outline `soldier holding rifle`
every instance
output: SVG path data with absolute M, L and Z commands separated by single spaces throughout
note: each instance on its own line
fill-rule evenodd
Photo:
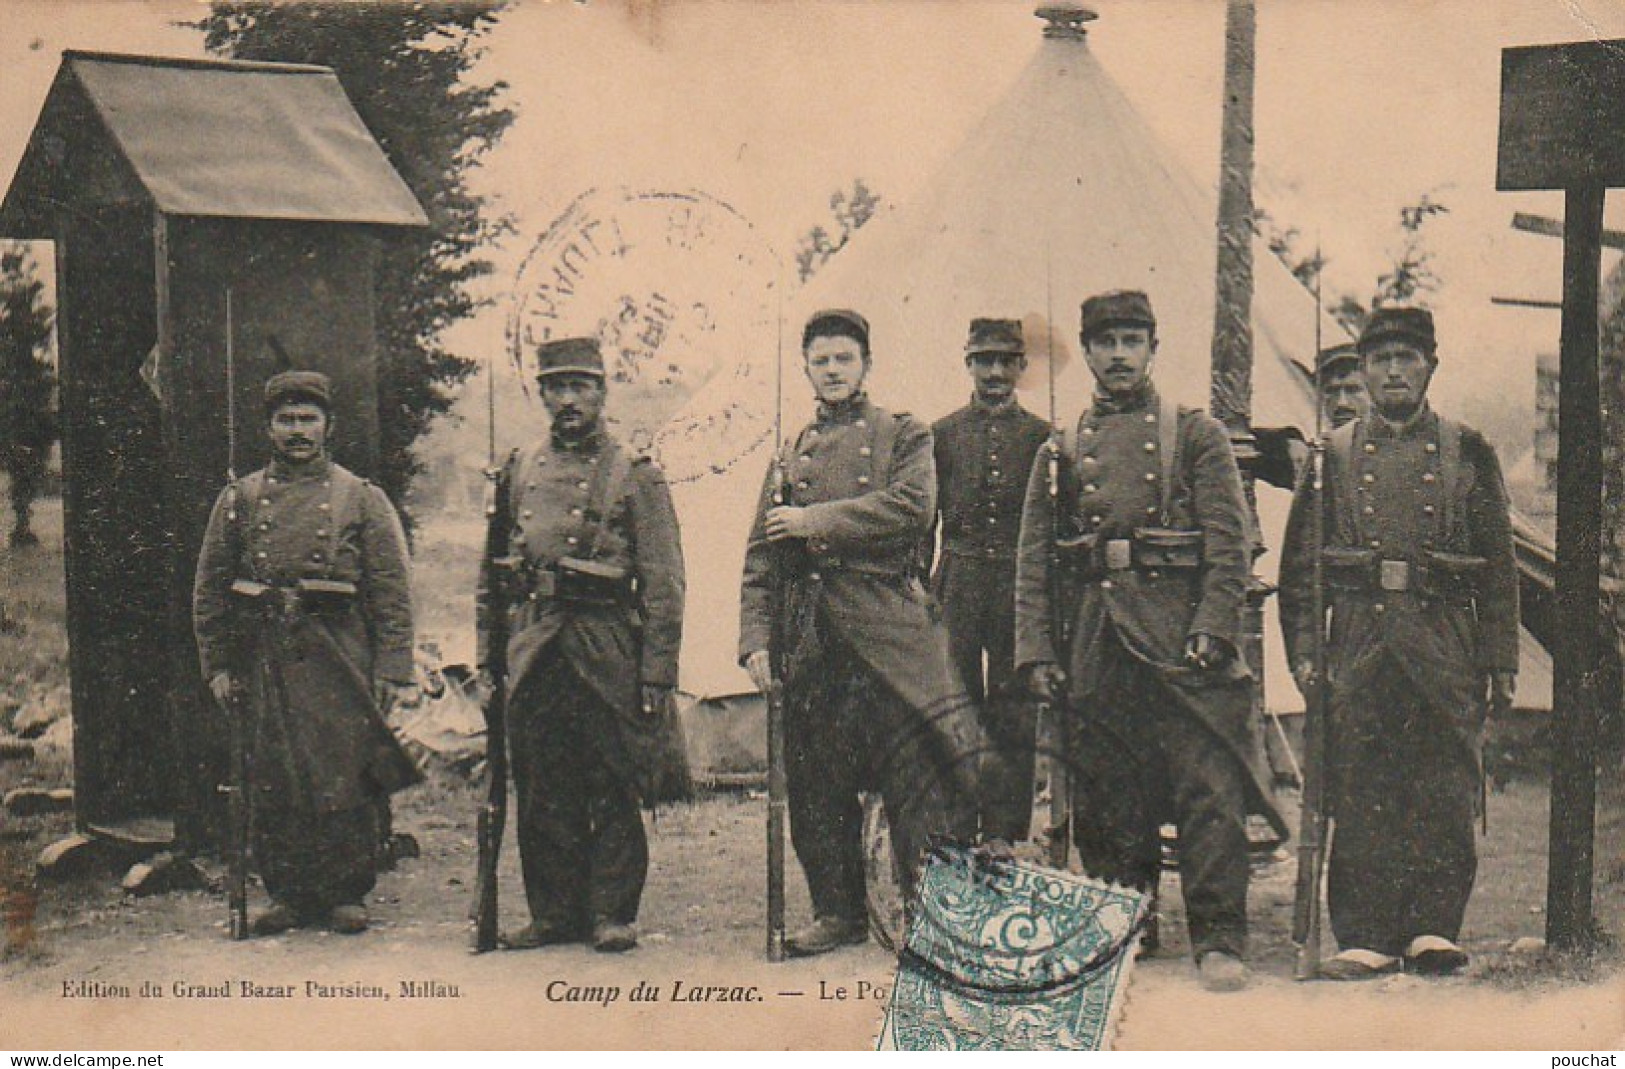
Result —
M 1357 344 L 1372 408 L 1368 416 L 1339 426 L 1329 437 L 1320 523 L 1325 545 L 1313 545 L 1315 500 L 1310 483 L 1301 484 L 1290 516 L 1281 569 L 1281 614 L 1288 655 L 1301 690 L 1329 686 L 1328 797 L 1335 822 L 1326 892 L 1333 931 L 1342 950 L 1319 969 L 1327 979 L 1359 980 L 1404 969 L 1426 975 L 1453 975 L 1467 966 L 1469 956 L 1456 944 L 1476 871 L 1474 812 L 1481 790 L 1480 743 L 1487 704 L 1510 705 L 1518 660 L 1518 593 L 1506 493 L 1495 452 L 1479 433 L 1434 413 L 1426 397 L 1438 359 L 1432 314 L 1421 308 L 1385 308 L 1374 311 Z M 1321 680 L 1312 655 L 1318 627 L 1328 636 L 1327 678 Z M 1319 549 L 1327 619 L 1315 619 L 1315 556 Z
M 537 380 L 552 425 L 548 437 L 513 453 L 499 474 L 480 580 L 479 658 L 483 669 L 490 662 L 493 606 L 506 613 L 506 722 L 517 801 L 518 840 L 531 923 L 501 939 L 510 950 L 589 940 L 599 952 L 624 952 L 636 946 L 636 927 L 649 855 L 639 804 L 655 805 L 687 791 L 686 772 L 672 706 L 683 620 L 684 574 L 678 524 L 664 476 L 650 458 L 632 453 L 604 428 L 605 372 L 597 339 L 586 337 L 548 341 L 537 348 Z
M 287 370 L 270 378 L 263 393 L 273 456 L 269 466 L 230 483 L 214 505 L 198 563 L 194 591 L 194 628 L 204 674 L 215 700 L 246 719 L 254 858 L 273 905 L 253 921 L 253 933 L 264 935 L 315 923 L 349 935 L 366 929 L 364 897 L 374 887 L 383 797 L 416 781 L 417 771 L 381 717 L 393 707 L 416 702 L 408 555 L 399 517 L 381 490 L 328 459 L 325 446 L 332 430 L 332 387 L 325 374 Z
M 749 538 L 743 578 L 740 659 L 763 693 L 782 683 L 791 839 L 807 877 L 816 919 L 785 941 L 790 955 L 810 956 L 866 940 L 867 924 L 860 791 L 881 791 L 906 898 L 911 895 L 924 848 L 933 834 L 971 837 L 975 819 L 966 764 L 979 750 L 977 724 L 947 657 L 947 642 L 915 570 L 919 548 L 934 515 L 935 479 L 930 430 L 911 416 L 877 408 L 862 390 L 871 363 L 868 323 L 854 311 L 830 310 L 814 314 L 803 331 L 804 370 L 818 398 L 817 418 L 786 443 L 769 471 Z
M 1081 864 L 1091 875 L 1144 889 L 1154 886 L 1161 864 L 1159 824 L 1173 818 L 1180 828 L 1180 864 L 1193 950 L 1203 986 L 1221 992 L 1245 984 L 1248 805 L 1279 823 L 1259 770 L 1260 756 L 1250 728 L 1252 682 L 1236 648 L 1248 572 L 1247 513 L 1235 460 L 1224 428 L 1208 415 L 1162 402 L 1149 375 L 1157 343 L 1151 302 L 1139 291 L 1114 291 L 1089 298 L 1082 304 L 1080 341 L 1098 386 L 1092 406 L 1062 438 L 1059 494 L 1052 498 L 1046 460 L 1035 463 L 1026 492 L 1016 576 L 1016 659 L 1032 690 L 1068 718 L 1074 839 Z M 1074 593 L 1063 610 L 1072 634 L 1070 651 L 1058 648 L 1052 620 L 1052 568 L 1066 566 Z

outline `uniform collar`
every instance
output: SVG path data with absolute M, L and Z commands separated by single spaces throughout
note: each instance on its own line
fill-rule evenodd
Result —
M 868 415 L 872 407 L 865 392 L 859 391 L 847 400 L 834 404 L 830 404 L 820 401 L 817 407 L 817 423 L 822 424 L 841 424 L 852 423 Z
M 311 481 L 325 480 L 330 475 L 331 461 L 324 455 L 304 464 L 293 464 L 274 456 L 267 470 L 270 477 L 286 482 Z
M 1121 413 L 1136 412 L 1149 408 L 1155 408 L 1158 403 L 1158 395 L 1151 380 L 1148 375 L 1136 390 L 1124 398 L 1120 399 L 1098 392 L 1094 396 L 1092 414 L 1098 416 Z
M 1397 439 L 1414 437 L 1431 429 L 1436 422 L 1436 417 L 1425 399 L 1415 413 L 1407 420 L 1401 423 L 1391 422 L 1373 407 L 1370 413 L 1368 437 L 1376 439 Z
M 605 432 L 601 424 L 580 438 L 565 438 L 550 430 L 549 440 L 551 448 L 554 452 L 572 454 L 590 454 L 600 452 L 606 439 Z
M 1021 407 L 1014 391 L 1002 402 L 994 403 L 985 402 L 973 392 L 969 407 L 972 413 L 988 418 L 995 418 L 1008 417 L 1016 414 Z

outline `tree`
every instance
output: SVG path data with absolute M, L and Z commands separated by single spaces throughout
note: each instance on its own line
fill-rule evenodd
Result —
M 863 179 L 859 177 L 854 180 L 850 193 L 843 189 L 832 194 L 828 202 L 834 216 L 834 234 L 823 225 L 816 225 L 798 241 L 795 253 L 799 280 L 804 282 L 820 269 L 848 243 L 854 233 L 872 218 L 879 206 L 879 198 L 870 191 Z
M 515 116 L 501 102 L 506 83 L 475 84 L 469 75 L 483 51 L 482 40 L 495 23 L 504 0 L 469 0 L 453 3 L 217 2 L 204 17 L 188 25 L 202 31 L 209 51 L 236 59 L 318 64 L 332 67 L 360 116 L 428 214 L 430 228 L 394 236 L 383 244 L 374 288 L 379 336 L 380 485 L 399 503 L 420 466 L 412 448 L 434 417 L 450 409 L 453 388 L 475 370 L 476 362 L 450 352 L 441 341 L 444 330 L 482 305 L 469 286 L 493 268 L 478 252 L 511 226 L 507 219 L 486 216 L 483 199 L 467 189 L 466 175 L 499 140 Z
M 55 375 L 48 355 L 54 316 L 26 244 L 9 242 L 0 248 L 0 466 L 9 476 L 11 503 L 16 517 L 9 541 L 15 548 L 34 544 L 38 541 L 31 528 L 31 508 L 43 480 L 49 450 L 57 435 L 54 411 Z

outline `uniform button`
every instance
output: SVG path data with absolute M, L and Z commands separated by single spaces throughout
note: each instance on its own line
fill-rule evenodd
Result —
M 570 515 L 574 517 L 579 517 L 583 515 L 583 510 L 578 507 L 570 508 Z
M 588 462 L 590 466 L 596 466 L 599 462 L 599 457 L 591 457 Z
M 533 510 L 527 508 L 527 509 L 522 510 L 521 516 L 526 519 L 530 518 L 534 515 Z
M 815 427 L 809 429 L 808 434 L 809 437 L 818 437 L 820 433 L 819 429 Z
M 1438 447 L 1436 443 L 1432 442 L 1429 442 L 1424 445 L 1425 452 L 1432 455 L 1438 451 Z
M 1089 455 L 1081 458 L 1081 463 L 1086 465 L 1093 466 L 1099 463 L 1093 455 Z
M 1384 613 L 1386 607 L 1384 603 L 1378 602 L 1373 605 L 1373 611 L 1378 614 Z
M 326 529 L 320 528 L 315 531 L 315 537 L 326 537 L 327 533 Z
M 1372 539 L 1369 544 L 1371 549 L 1375 550 L 1380 549 L 1382 544 L 1380 539 Z
M 799 480 L 796 484 L 797 489 L 805 490 L 809 488 L 809 483 L 805 480 Z
M 1431 516 L 1435 514 L 1436 510 L 1432 504 L 1425 504 L 1422 510 L 1425 515 Z
M 1102 522 L 1102 518 L 1099 514 L 1090 516 L 1090 523 L 1094 525 L 1098 525 Z
M 996 479 L 1001 477 L 1002 473 L 1000 469 L 990 469 L 990 477 Z
M 589 486 L 588 482 L 584 480 L 576 482 L 577 488 L 581 490 L 587 490 Z
M 262 560 L 267 559 L 267 553 L 264 551 L 260 551 L 256 553 L 256 558 Z
M 1154 506 L 1148 506 L 1145 510 L 1147 516 L 1157 516 L 1157 508 Z
M 866 458 L 872 456 L 872 448 L 868 446 L 864 446 L 859 449 L 859 455 Z
M 802 453 L 799 460 L 803 463 L 811 463 L 813 459 L 812 455 L 807 453 Z
M 1156 422 L 1156 414 L 1147 411 L 1142 418 L 1145 423 L 1151 424 Z
M 1373 443 L 1367 442 L 1364 446 L 1364 452 L 1368 454 L 1375 454 L 1377 451 L 1377 446 Z
M 815 582 L 821 580 L 821 573 L 814 571 L 809 573 L 809 579 Z
M 263 498 L 259 501 L 261 506 L 268 506 L 272 503 L 269 498 Z
M 267 478 L 269 483 L 273 485 L 277 484 L 279 480 L 274 476 L 268 476 Z
M 1090 494 L 1097 492 L 1098 488 L 1097 484 L 1089 483 L 1083 487 L 1083 492 Z
M 1425 483 L 1430 484 L 1436 481 L 1436 476 L 1431 472 L 1423 473 L 1422 480 Z
M 314 561 L 319 562 L 323 559 L 323 554 L 319 551 L 313 551 L 310 558 Z
M 1148 441 L 1143 444 L 1143 449 L 1147 454 L 1155 452 L 1156 446 L 1154 442 Z
M 1369 516 L 1374 515 L 1375 511 L 1374 506 L 1368 505 L 1365 505 L 1362 510 L 1363 514 Z
M 317 505 L 319 510 L 325 512 L 330 510 L 330 506 L 328 502 L 323 502 Z
M 1149 483 L 1157 482 L 1158 477 L 1157 473 L 1153 472 L 1146 472 L 1143 480 Z
M 865 486 L 870 483 L 870 478 L 867 476 L 859 476 L 856 482 L 860 485 Z
M 996 526 L 998 521 L 996 516 L 992 516 L 987 517 L 987 522 L 989 526 Z
M 989 461 L 995 463 L 1000 459 L 996 453 L 989 454 Z
M 1080 429 L 1080 433 L 1086 436 L 1092 436 L 1095 432 L 1095 428 L 1089 425 L 1085 425 Z
M 1102 590 L 1109 590 L 1113 589 L 1113 582 L 1107 578 L 1106 580 L 1102 580 L 1100 585 Z
M 534 490 L 538 488 L 538 484 L 534 482 L 530 482 L 526 484 L 527 489 Z
M 1367 485 L 1373 484 L 1375 481 L 1375 476 L 1371 473 L 1365 473 L 1362 477 L 1362 482 Z
M 268 531 L 271 525 L 268 521 L 266 522 L 261 522 L 259 525 L 259 529 L 262 531 Z
M 574 546 L 578 544 L 578 538 L 575 536 L 569 536 L 566 538 L 567 544 Z
M 861 429 L 863 428 L 867 428 L 867 423 L 865 419 L 861 418 L 855 421 L 855 426 Z

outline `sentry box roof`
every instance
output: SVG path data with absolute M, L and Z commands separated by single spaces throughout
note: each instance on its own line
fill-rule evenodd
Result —
M 51 238 L 57 209 L 147 205 L 164 214 L 424 227 L 426 216 L 355 111 L 331 68 L 284 64 L 227 62 L 67 51 L 0 210 L 0 237 Z

